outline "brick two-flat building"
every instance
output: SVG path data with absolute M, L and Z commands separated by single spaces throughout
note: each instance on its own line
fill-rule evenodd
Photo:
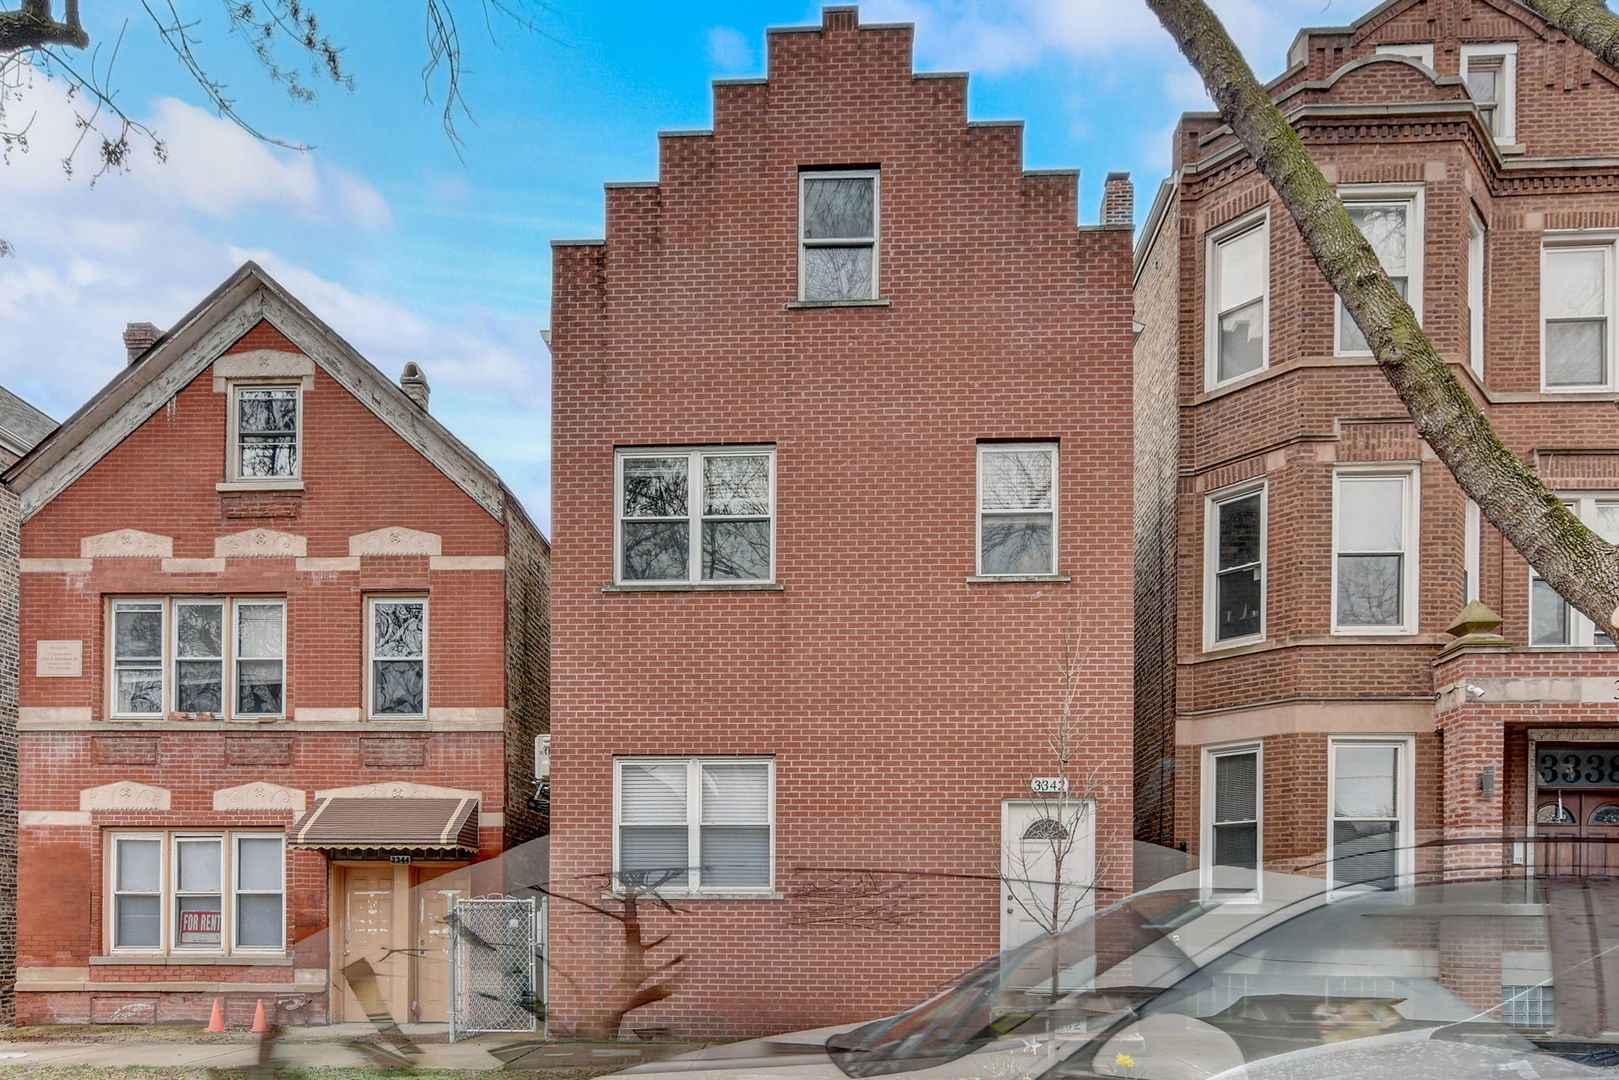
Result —
M 1174 168 L 1145 227 L 1137 255 L 1138 564 L 1138 822 L 1142 836 L 1228 867 L 1210 887 L 1247 893 L 1255 864 L 1319 874 L 1330 859 L 1336 883 L 1390 882 L 1429 868 L 1460 871 L 1479 861 L 1562 874 L 1601 854 L 1577 839 L 1619 831 L 1619 719 L 1611 645 L 1542 583 L 1467 498 L 1416 432 L 1262 176 L 1216 115 L 1191 114 L 1175 130 Z M 1619 74 L 1520 4 L 1506 0 L 1392 0 L 1344 28 L 1303 30 L 1270 90 L 1417 312 L 1432 343 L 1508 445 L 1600 533 L 1619 539 L 1619 371 L 1615 259 L 1619 220 Z M 1507 835 L 1548 841 L 1511 846 L 1411 848 L 1427 840 Z
M 382 1009 L 398 1021 L 445 1019 L 444 906 L 453 895 L 502 889 L 486 858 L 540 830 L 533 794 L 535 736 L 544 728 L 548 547 L 494 473 L 428 413 L 426 380 L 412 364 L 396 386 L 251 262 L 166 333 L 141 323 L 126 332 L 129 366 L 5 475 L 21 504 L 20 881 L 18 1016 L 23 1022 L 144 1022 L 205 1017 L 217 997 L 237 1022 L 263 998 L 276 1023 L 361 1019 Z
M 910 26 L 860 26 L 854 8 L 827 8 L 821 26 L 769 32 L 767 78 L 717 82 L 712 131 L 663 133 L 657 182 L 607 185 L 605 239 L 557 244 L 553 320 L 556 570 L 550 1015 L 553 1031 L 614 1031 L 629 1006 L 628 1028 L 739 1035 L 866 1018 L 897 1008 L 1031 929 L 1001 877 L 1009 861 L 1066 829 L 1030 798 L 1031 780 L 1069 775 L 1073 805 L 1095 805 L 1075 827 L 1063 879 L 1082 908 L 1130 888 L 1130 215 L 1127 179 L 1111 177 L 1104 225 L 1078 226 L 1077 174 L 1023 169 L 1020 124 L 967 120 L 965 75 L 913 73 Z M 1061 725 L 1065 666 L 1074 689 L 1069 763 L 1056 762 L 1049 739 Z M 639 936 L 624 923 L 624 897 L 638 897 Z

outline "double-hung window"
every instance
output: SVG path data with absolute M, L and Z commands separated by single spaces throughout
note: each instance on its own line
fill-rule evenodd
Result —
M 1516 142 L 1516 77 L 1517 43 L 1507 43 L 1463 45 L 1461 51 L 1461 67 L 1468 91 L 1476 106 L 1486 129 L 1497 143 L 1511 144 Z
M 1607 646 L 1611 643 L 1606 633 L 1596 627 L 1592 621 L 1577 611 L 1531 568 L 1530 573 L 1530 645 L 1535 646 Z M 1619 494 L 1564 497 L 1564 506 L 1606 541 L 1619 544 Z
M 1257 744 L 1206 749 L 1203 764 L 1204 807 L 1202 816 L 1204 823 L 1202 842 L 1205 887 L 1212 893 L 1234 897 L 1257 893 L 1262 850 L 1261 749 Z
M 1412 633 L 1416 624 L 1416 474 L 1410 470 L 1397 472 L 1339 471 L 1335 476 L 1333 587 L 1333 629 L 1339 633 Z
M 1268 216 L 1263 212 L 1257 216 L 1247 217 L 1210 235 L 1207 248 L 1206 385 L 1212 387 L 1264 368 L 1268 362 L 1268 326 L 1269 242 Z
M 1210 495 L 1206 501 L 1205 648 L 1210 648 L 1261 640 L 1264 634 L 1265 578 L 1265 488 L 1263 483 Z
M 769 447 L 716 447 L 710 448 L 658 450 L 619 450 L 617 457 L 617 581 L 636 584 L 723 583 L 765 583 L 773 580 L 774 450 Z
M 1057 443 L 987 443 L 979 445 L 979 574 L 983 576 L 1043 576 L 1056 574 L 1056 505 Z
M 879 172 L 874 169 L 807 171 L 800 172 L 799 233 L 799 300 L 810 302 L 827 302 L 873 300 L 878 298 Z
M 1549 242 L 1543 247 L 1541 285 L 1543 389 L 1553 392 L 1604 392 L 1615 388 L 1614 337 L 1613 327 L 1616 305 L 1614 241 L 1599 242 Z
M 1423 220 L 1421 188 L 1392 188 L 1356 185 L 1339 189 L 1340 197 L 1350 217 L 1370 244 L 1385 272 L 1420 320 L 1422 315 Z M 1363 355 L 1371 353 L 1369 344 L 1339 298 L 1335 300 L 1336 316 L 1336 352 L 1341 355 Z
M 1331 795 L 1328 856 L 1333 887 L 1362 884 L 1384 889 L 1393 888 L 1408 870 L 1408 851 L 1410 842 L 1411 748 L 1410 740 L 1337 737 L 1330 740 L 1329 783 Z
M 107 834 L 108 912 L 108 938 L 113 952 L 216 954 L 282 952 L 285 937 L 284 842 L 281 833 L 247 831 L 221 832 L 160 831 L 139 833 Z
M 375 717 L 406 718 L 426 716 L 427 600 L 420 597 L 374 597 L 369 600 L 370 714 Z
M 300 477 L 301 393 L 299 385 L 268 385 L 252 383 L 232 384 L 230 480 L 241 482 L 292 480 Z
M 660 891 L 699 892 L 768 891 L 773 882 L 773 761 L 768 758 L 722 757 L 695 758 L 651 757 L 616 760 L 615 863 L 616 888 L 629 894 Z
M 111 716 L 158 719 L 170 711 L 242 717 L 275 717 L 285 715 L 285 601 L 279 598 L 160 597 L 111 600 Z

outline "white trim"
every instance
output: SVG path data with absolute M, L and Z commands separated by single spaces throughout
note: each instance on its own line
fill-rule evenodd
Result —
M 1226 903 L 1256 903 L 1261 901 L 1264 861 L 1264 765 L 1263 740 L 1249 740 L 1241 742 L 1202 746 L 1200 773 L 1199 853 L 1200 889 L 1206 898 Z M 1250 754 L 1255 756 L 1255 889 L 1245 893 L 1221 893 L 1216 891 L 1214 879 L 1214 816 L 1217 796 L 1215 763 L 1218 758 Z
M 1328 739 L 1328 770 L 1326 794 L 1326 869 L 1329 899 L 1363 892 L 1360 886 L 1336 887 L 1334 873 L 1335 851 L 1334 826 L 1337 820 L 1335 803 L 1336 767 L 1336 748 L 1345 744 L 1393 746 L 1396 750 L 1395 807 L 1396 832 L 1395 843 L 1398 849 L 1396 860 L 1396 885 L 1405 885 L 1411 881 L 1414 865 L 1413 839 L 1414 833 L 1414 737 L 1364 734 L 1331 734 Z M 1344 819 L 1349 820 L 1376 820 L 1372 819 Z
M 376 594 L 366 596 L 365 613 L 366 626 L 365 635 L 365 714 L 371 720 L 399 720 L 426 719 L 429 708 L 429 630 L 430 622 L 429 599 L 426 595 L 392 594 Z M 420 659 L 422 667 L 422 710 L 418 713 L 377 713 L 375 709 L 375 665 L 378 659 L 375 654 L 375 607 L 379 604 L 411 604 L 419 604 L 422 612 L 422 649 Z M 402 657 L 397 659 L 407 661 L 414 658 Z
M 1615 331 L 1619 326 L 1619 285 L 1615 280 L 1616 263 L 1615 250 L 1619 235 L 1613 232 L 1549 231 L 1542 234 L 1540 261 L 1540 301 L 1539 320 L 1540 342 L 1540 391 L 1549 394 L 1571 394 L 1613 391 L 1619 382 L 1616 378 L 1619 358 L 1616 354 Z M 1551 251 L 1598 250 L 1602 252 L 1605 278 L 1604 311 L 1604 350 L 1603 361 L 1606 378 L 1597 383 L 1550 385 L 1547 380 L 1546 326 L 1548 321 L 1547 302 L 1547 259 Z
M 1464 496 L 1463 564 L 1464 568 L 1464 604 L 1481 599 L 1482 531 L 1481 511 L 1477 503 L 1470 498 Z
M 229 622 L 230 638 L 229 658 L 230 678 L 225 714 L 233 718 L 281 718 L 285 716 L 288 693 L 287 607 L 285 597 L 256 597 L 231 597 Z M 239 710 L 240 663 L 244 660 L 251 662 L 278 660 L 281 666 L 281 709 L 270 713 L 252 713 Z M 240 646 L 240 608 L 245 605 L 252 606 L 275 607 L 279 609 L 281 636 L 279 657 L 242 656 Z
M 230 949 L 233 954 L 262 954 L 279 955 L 284 953 L 286 945 L 287 893 L 286 842 L 284 833 L 257 833 L 245 832 L 229 832 L 229 878 L 227 882 L 230 905 Z M 278 895 L 280 901 L 278 910 L 281 944 L 277 946 L 247 946 L 240 943 L 241 923 L 239 916 L 239 900 L 242 895 L 259 896 Z M 240 883 L 240 848 L 244 839 L 266 839 L 276 841 L 280 855 L 281 885 L 279 890 L 245 890 Z
M 1432 71 L 1434 70 L 1434 43 L 1409 43 L 1407 44 L 1384 44 L 1376 46 L 1376 54 L 1380 55 L 1404 57 L 1416 60 Z
M 1486 347 L 1487 291 L 1486 287 L 1488 232 L 1487 228 L 1475 210 L 1470 207 L 1468 216 L 1467 279 L 1467 298 L 1466 309 L 1469 313 L 1469 331 L 1468 351 L 1469 365 L 1482 383 L 1486 373 Z
M 1271 243 L 1269 205 L 1210 230 L 1205 237 L 1204 266 L 1204 390 L 1208 391 L 1267 370 L 1269 366 L 1271 300 L 1270 277 L 1271 262 L 1270 253 Z M 1262 337 L 1260 367 L 1223 379 L 1219 378 L 1219 320 L 1218 297 L 1220 286 L 1218 254 L 1220 246 L 1243 236 L 1254 230 L 1262 231 L 1263 269 L 1261 273 Z
M 687 770 L 686 788 L 687 868 L 688 884 L 653 890 L 660 896 L 723 894 L 728 896 L 770 898 L 774 895 L 776 883 L 775 872 L 777 845 L 775 757 L 766 755 L 626 755 L 613 758 L 612 852 L 613 892 L 624 892 L 617 875 L 620 867 L 620 837 L 622 825 L 622 767 L 627 764 L 662 764 L 683 763 Z M 702 768 L 703 764 L 763 764 L 766 768 L 767 792 L 767 827 L 769 831 L 767 883 L 757 886 L 726 885 L 706 889 L 701 882 L 701 828 Z
M 813 300 L 805 297 L 805 252 L 808 247 L 825 246 L 857 247 L 865 245 L 868 241 L 872 254 L 871 296 L 848 298 L 852 300 L 875 300 L 880 298 L 881 196 L 880 168 L 839 170 L 801 169 L 798 175 L 797 252 L 798 272 L 797 301 L 803 303 L 836 303 L 849 301 L 825 300 Z M 804 189 L 806 180 L 840 179 L 838 178 L 869 178 L 872 182 L 872 235 L 868 238 L 856 237 L 810 240 L 804 237 Z
M 1419 624 L 1418 602 L 1420 594 L 1418 586 L 1420 565 L 1420 469 L 1415 465 L 1357 464 L 1339 466 L 1333 470 L 1331 554 L 1331 634 L 1358 636 L 1415 634 Z M 1401 623 L 1384 626 L 1346 625 L 1339 623 L 1338 590 L 1340 486 L 1344 479 L 1401 478 L 1405 484 L 1402 510 Z
M 1498 122 L 1492 136 L 1497 144 L 1513 145 L 1517 142 L 1516 119 L 1516 80 L 1518 45 L 1515 41 L 1498 43 L 1463 44 L 1460 51 L 1460 74 L 1465 87 L 1470 60 L 1475 57 L 1499 57 L 1501 61 L 1497 108 Z
M 232 654 L 230 605 L 225 598 L 210 596 L 178 596 L 170 599 L 168 610 L 170 627 L 165 644 L 169 652 L 164 666 L 166 710 L 191 712 L 180 709 L 179 701 L 180 689 L 179 666 L 181 662 L 216 663 L 219 676 L 220 704 L 214 715 L 229 715 L 227 708 L 228 685 L 227 680 L 228 658 Z M 219 611 L 220 651 L 216 657 L 181 657 L 179 645 L 180 620 L 177 613 L 180 606 L 213 607 Z
M 1056 439 L 1025 442 L 978 442 L 976 455 L 977 473 L 975 488 L 975 556 L 976 578 L 991 580 L 1044 580 L 1061 576 L 1060 563 L 1059 496 L 1060 442 Z M 1032 574 L 1022 571 L 998 574 L 984 570 L 982 545 L 985 515 L 1036 515 L 1049 512 L 1051 520 L 1050 566 L 1043 572 Z M 987 452 L 1048 452 L 1050 459 L 1051 486 L 1049 511 L 1034 509 L 986 510 L 983 505 L 984 458 Z
M 1534 640 L 1534 586 L 1539 576 L 1531 566 L 1528 573 L 1526 648 L 1552 651 L 1576 648 L 1585 648 L 1607 644 L 1596 639 L 1601 633 L 1592 621 L 1566 601 L 1559 598 L 1568 630 L 1566 641 L 1537 644 Z M 1598 504 L 1619 505 L 1619 491 L 1587 491 L 1579 492 L 1557 491 L 1558 498 L 1575 516 L 1595 531 Z
M 225 483 L 230 485 L 229 490 L 254 490 L 260 488 L 271 490 L 299 490 L 290 487 L 290 482 L 301 480 L 304 461 L 304 386 L 302 382 L 279 379 L 231 379 L 228 385 L 227 427 Z M 241 473 L 240 440 L 240 395 L 243 390 L 288 390 L 294 393 L 295 413 L 293 468 L 292 473 L 269 476 L 248 476 Z
M 1203 616 L 1203 650 L 1207 652 L 1262 642 L 1266 638 L 1268 607 L 1268 477 L 1260 477 L 1206 493 L 1204 501 Z M 1227 639 L 1217 638 L 1218 604 L 1217 580 L 1219 507 L 1225 503 L 1255 495 L 1259 495 L 1260 543 L 1258 569 L 1260 588 L 1260 627 L 1256 633 Z
M 613 581 L 615 585 L 644 586 L 648 585 L 769 584 L 775 582 L 777 530 L 777 495 L 776 448 L 774 444 L 740 444 L 686 447 L 621 447 L 615 449 L 613 500 Z M 702 510 L 704 463 L 711 456 L 760 456 L 767 458 L 769 558 L 769 572 L 766 577 L 754 579 L 723 578 L 711 579 L 702 577 L 702 528 L 705 518 Z M 678 578 L 652 579 L 627 578 L 623 577 L 624 463 L 628 458 L 686 458 L 687 503 L 685 515 L 650 520 L 685 520 L 688 529 L 686 577 Z
M 101 849 L 103 895 L 109 899 L 103 906 L 103 938 L 108 956 L 164 956 L 191 958 L 242 956 L 263 957 L 283 957 L 287 955 L 287 855 L 283 830 L 250 827 L 241 829 L 159 829 L 107 830 Z M 281 899 L 280 942 L 279 946 L 243 947 L 236 944 L 237 852 L 240 838 L 270 838 L 280 842 Z M 177 941 L 178 861 L 174 845 L 185 840 L 218 841 L 220 853 L 220 877 L 219 886 L 221 926 L 219 946 L 181 946 Z M 146 840 L 159 843 L 159 890 L 154 894 L 149 892 L 133 894 L 159 897 L 159 931 L 157 947 L 117 945 L 117 853 L 121 841 Z M 266 895 L 267 890 L 249 894 Z
M 1406 274 L 1407 284 L 1406 299 L 1420 326 L 1423 320 L 1425 248 L 1425 187 L 1421 184 L 1344 184 L 1337 186 L 1336 191 L 1347 212 L 1351 203 L 1364 203 L 1390 205 L 1406 203 Z M 1341 298 L 1334 295 L 1334 311 L 1332 356 L 1371 356 L 1372 350 L 1349 350 L 1341 348 L 1342 334 L 1348 315 Z

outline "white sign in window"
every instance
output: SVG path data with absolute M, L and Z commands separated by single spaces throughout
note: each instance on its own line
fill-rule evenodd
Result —
M 244 831 L 207 833 L 171 832 L 109 834 L 107 852 L 111 907 L 108 917 L 110 942 L 113 952 L 230 954 L 240 952 L 279 953 L 285 944 L 285 850 L 281 833 Z

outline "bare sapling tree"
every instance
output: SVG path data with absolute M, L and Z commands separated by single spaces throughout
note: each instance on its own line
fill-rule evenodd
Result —
M 1434 350 L 1407 301 L 1382 268 L 1377 256 L 1309 155 L 1302 139 L 1285 119 L 1205 0 L 1146 0 L 1204 82 L 1221 115 L 1291 215 L 1315 261 L 1364 336 L 1378 364 L 1413 419 L 1415 427 L 1484 515 L 1562 597 L 1614 638 L 1619 617 L 1619 561 L 1613 546 L 1575 517 L 1535 471 L 1502 443 L 1480 409 Z M 1523 0 L 1527 4 L 1611 64 L 1619 59 L 1619 22 L 1594 0 Z

